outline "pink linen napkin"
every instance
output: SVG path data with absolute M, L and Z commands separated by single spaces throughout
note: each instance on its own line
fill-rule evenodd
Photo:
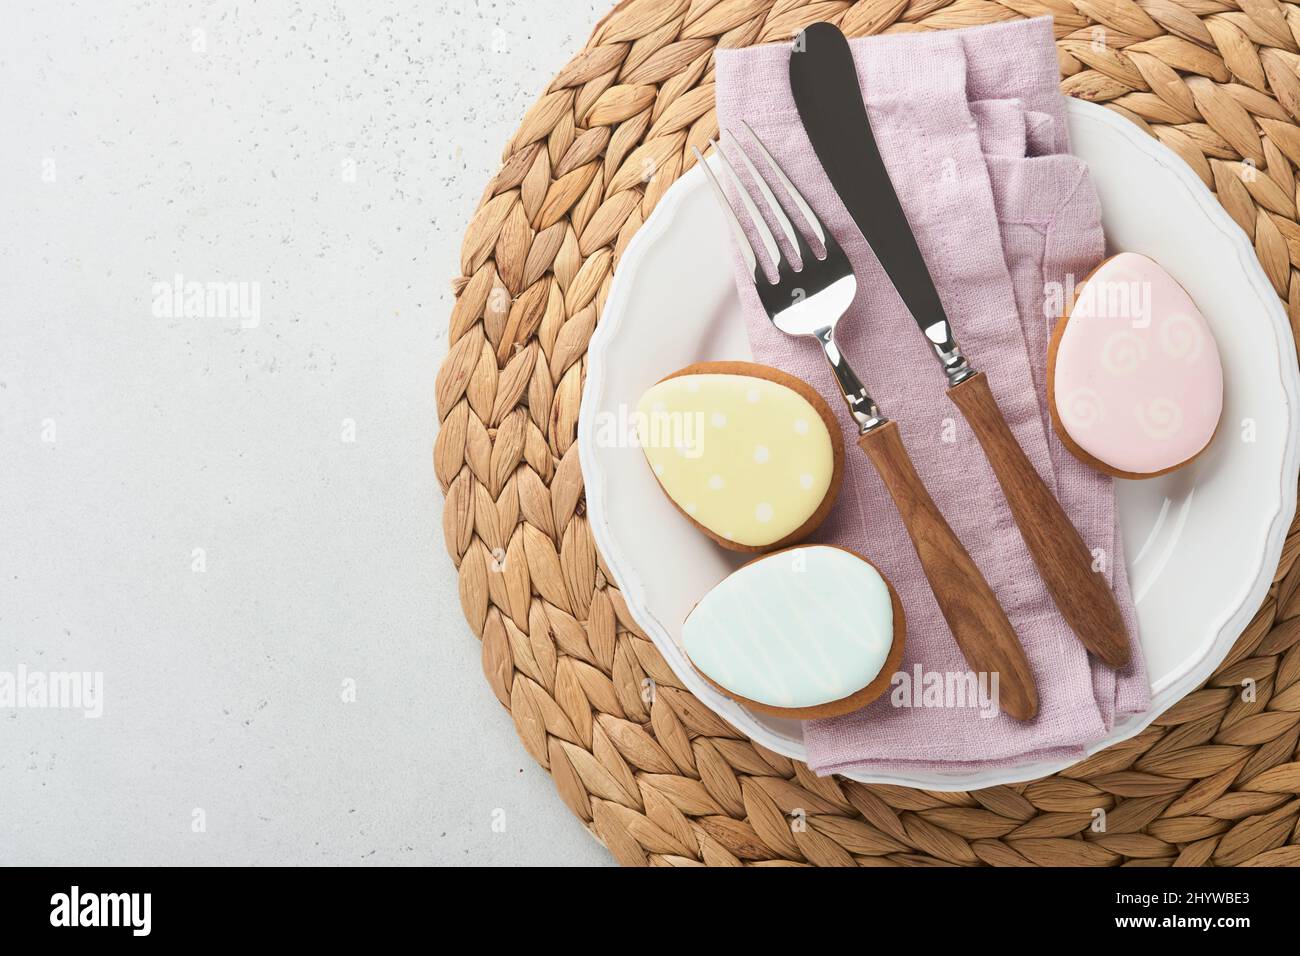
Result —
M 1085 175 L 1072 197 L 1055 210 L 1039 203 L 1048 193 L 1034 185 L 1037 179 L 1071 178 L 1076 159 L 1056 152 L 1067 144 L 1054 133 L 1065 118 L 1025 109 L 1020 100 L 981 100 L 973 102 L 999 219 L 1005 261 L 1011 274 L 1038 392 L 1045 398 L 1048 342 L 1058 314 L 1055 307 L 1072 283 L 1080 281 L 1105 254 L 1098 203 Z M 1083 464 L 1065 449 L 1051 426 L 1045 399 L 1041 404 L 1057 495 L 1087 542 L 1094 547 L 1099 568 L 1111 580 L 1133 635 L 1137 633 L 1122 544 L 1115 512 L 1112 479 Z M 1095 695 L 1109 731 L 1114 719 L 1146 710 L 1151 691 L 1138 646 L 1134 661 L 1118 672 L 1093 658 L 1091 662 Z M 968 95 L 997 94 L 1002 88 L 976 87 L 968 70 Z M 1044 302 L 1046 289 L 1054 289 L 1054 297 Z
M 883 157 L 963 348 L 989 381 L 1012 431 L 1097 553 L 1132 626 L 1133 614 L 1115 522 L 1112 483 L 1075 462 L 1053 437 L 1044 407 L 1046 340 L 1051 324 L 1043 313 L 1044 284 L 1086 274 L 1102 255 L 1098 207 L 1082 163 L 1069 156 L 1050 20 L 1040 19 L 951 32 L 875 37 L 851 41 L 860 81 Z M 826 179 L 799 122 L 788 84 L 789 46 L 779 45 L 717 52 L 717 109 L 723 130 L 749 122 L 843 246 L 859 279 L 859 295 L 840 326 L 840 344 L 888 415 L 897 421 L 914 463 L 935 499 L 997 593 L 1018 632 L 1039 684 L 1040 714 L 1028 724 L 970 706 L 928 706 L 919 691 L 901 700 L 901 688 L 853 715 L 805 724 L 805 739 L 814 770 L 930 768 L 942 772 L 1076 755 L 1109 730 L 1115 714 L 1145 707 L 1146 677 L 1135 638 L 1135 660 L 1120 682 L 1109 669 L 1091 662 L 1046 593 L 978 443 L 944 391 L 945 380 L 910 316 Z M 858 550 L 877 563 L 899 591 L 909 620 L 904 673 L 965 674 L 969 670 L 944 621 L 892 502 L 869 462 L 850 445 L 843 493 L 817 538 Z M 790 339 L 771 327 L 737 256 L 738 283 L 755 360 L 778 366 L 812 383 L 839 410 L 847 439 L 856 435 L 816 343 Z
M 1024 111 L 1024 150 L 984 148 L 1002 232 L 1004 255 L 1015 285 L 1019 312 L 1025 325 L 1059 495 L 1088 544 L 1098 549 L 1129 625 L 1134 655 L 1130 664 L 1118 672 L 1093 660 L 1094 687 L 1109 729 L 1113 718 L 1144 712 L 1150 704 L 1150 685 L 1142 656 L 1113 494 L 1113 481 L 1078 461 L 1065 449 L 1050 426 L 1045 395 L 1047 342 L 1058 315 L 1054 300 L 1043 303 L 1046 289 L 1067 290 L 1072 282 L 1080 282 L 1103 256 L 1105 244 L 1100 222 L 1100 208 L 1086 173 L 1074 195 L 1054 210 L 1040 198 L 1051 192 L 1035 188 L 1036 179 L 1069 175 L 1057 166 L 1074 160 L 1046 158 L 1070 152 L 1064 100 L 1058 85 L 1059 66 L 1049 17 L 982 32 L 974 43 L 967 43 L 967 91 L 986 148 L 995 136 L 985 127 L 990 119 L 979 109 L 1003 98 L 1017 98 Z M 1113 527 L 1113 546 L 1105 548 L 1106 534 Z M 1107 699 L 1113 700 L 1113 711 L 1106 712 Z

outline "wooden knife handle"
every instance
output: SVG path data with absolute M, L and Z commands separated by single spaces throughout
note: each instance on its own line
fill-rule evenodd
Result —
M 1130 639 L 1114 595 L 1103 575 L 1093 570 L 1093 555 L 1015 439 L 998 407 L 984 373 L 978 373 L 949 389 L 950 396 L 972 428 L 1002 488 L 1011 511 L 1048 590 L 1064 618 L 1087 649 L 1113 668 L 1129 663 Z
M 896 423 L 891 421 L 860 436 L 859 445 L 875 466 L 892 497 L 903 520 L 939 606 L 959 646 L 974 671 L 998 675 L 1000 708 L 1019 720 L 1029 720 L 1037 714 L 1038 702 L 1036 687 L 1025 653 L 995 594 L 935 504 L 914 467 L 903 444 Z

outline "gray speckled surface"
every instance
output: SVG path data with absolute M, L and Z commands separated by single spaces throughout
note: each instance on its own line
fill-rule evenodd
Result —
M 478 644 L 463 621 L 440 529 L 441 498 L 431 468 L 434 372 L 446 350 L 446 321 L 462 232 L 512 130 L 554 73 L 575 53 L 612 0 L 380 0 L 320 4 L 93 0 L 52 4 L 5 3 L 0 41 L 0 257 L 0 677 L 18 670 L 103 672 L 104 716 L 91 720 L 70 709 L 0 706 L 0 863 L 96 864 L 187 863 L 609 863 L 520 745 L 511 722 L 481 678 Z M 172 316 L 173 299 L 154 285 L 238 282 L 234 303 L 211 297 Z

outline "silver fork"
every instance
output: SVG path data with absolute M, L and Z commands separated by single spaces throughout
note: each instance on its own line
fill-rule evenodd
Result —
M 777 270 L 777 282 L 770 281 L 720 183 L 698 149 L 693 150 L 722 208 L 768 316 L 777 329 L 791 336 L 811 336 L 819 342 L 859 432 L 858 444 L 874 464 L 901 515 L 938 604 L 962 652 L 975 671 L 998 675 L 1000 707 L 1017 719 L 1030 720 L 1038 710 L 1036 687 L 1024 651 L 993 591 L 933 501 L 910 460 L 895 422 L 885 417 L 835 343 L 835 329 L 857 295 L 857 280 L 846 255 L 752 129 L 741 121 L 746 134 L 787 199 L 782 203 L 736 136 L 728 137 L 758 193 L 755 199 L 718 143 L 710 141 L 768 260 Z M 758 206 L 761 200 L 800 259 L 797 264 L 784 255 Z M 793 226 L 790 218 L 797 217 L 825 251 L 818 257 L 801 231 Z

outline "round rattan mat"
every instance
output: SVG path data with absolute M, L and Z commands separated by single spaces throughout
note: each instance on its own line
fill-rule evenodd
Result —
M 1300 155 L 1300 5 L 1260 0 L 627 0 L 613 10 L 524 118 L 465 235 L 449 328 L 450 349 L 435 382 L 440 421 L 433 462 L 445 495 L 444 540 L 458 567 L 463 613 L 480 639 L 487 684 L 510 711 L 527 752 L 549 770 L 564 801 L 622 863 L 664 865 L 1300 865 L 1300 535 L 1293 523 L 1271 593 L 1215 676 L 1136 736 L 1049 778 L 966 793 L 937 793 L 826 778 L 750 742 L 689 695 L 630 616 L 592 543 L 575 438 L 586 350 L 622 251 L 672 181 L 693 163 L 690 150 L 715 134 L 713 49 L 787 40 L 810 21 L 836 21 L 848 35 L 953 28 L 1025 16 L 1054 15 L 1065 93 L 1111 106 L 1174 150 L 1200 175 L 1247 234 L 1296 327 L 1300 312 L 1300 247 L 1296 174 Z M 1093 829 L 1097 808 L 1105 809 L 1104 832 Z

